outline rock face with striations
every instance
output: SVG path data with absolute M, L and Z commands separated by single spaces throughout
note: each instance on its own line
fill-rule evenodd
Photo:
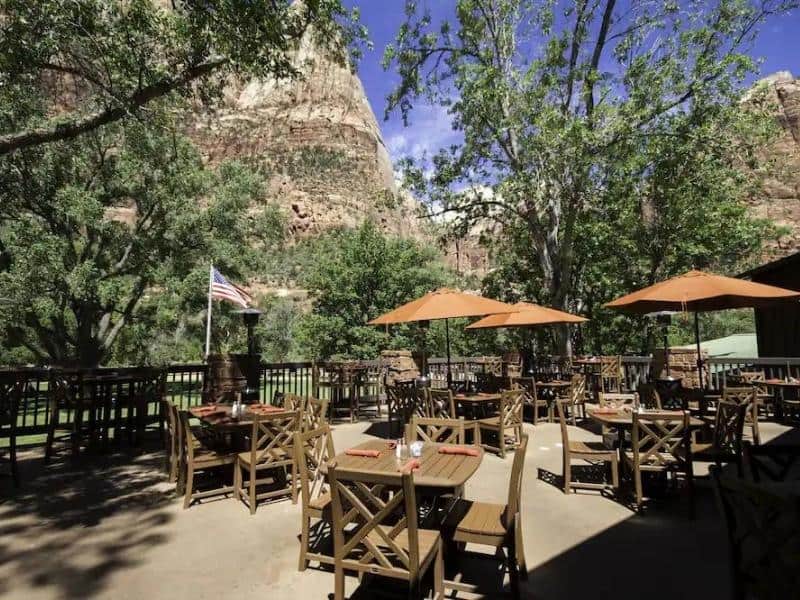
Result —
M 345 66 L 338 64 L 321 53 L 309 39 L 305 39 L 298 52 L 295 63 L 303 77 L 282 81 L 253 81 L 229 86 L 222 103 L 212 112 L 199 113 L 188 126 L 188 133 L 200 147 L 209 163 L 235 158 L 255 166 L 267 175 L 269 197 L 285 210 L 293 239 L 309 237 L 338 226 L 353 227 L 370 217 L 387 232 L 407 237 L 425 238 L 424 228 L 417 214 L 417 203 L 409 195 L 399 193 L 394 181 L 393 168 L 376 120 L 359 79 Z
M 768 219 L 788 230 L 770 245 L 767 252 L 774 258 L 800 251 L 800 81 L 787 71 L 781 71 L 759 81 L 757 85 L 766 86 L 766 99 L 780 126 L 779 135 L 769 145 L 765 152 L 768 165 L 769 175 L 764 182 L 762 195 L 751 200 L 751 209 L 753 214 Z M 744 101 L 748 101 L 747 95 Z

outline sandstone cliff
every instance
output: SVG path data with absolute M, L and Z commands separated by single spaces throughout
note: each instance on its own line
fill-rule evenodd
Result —
M 270 199 L 282 206 L 288 218 L 291 236 L 295 239 L 313 236 L 333 227 L 358 225 L 368 217 L 380 224 L 385 231 L 402 236 L 428 239 L 423 220 L 418 218 L 416 201 L 408 195 L 399 193 L 394 181 L 393 168 L 378 125 L 359 78 L 346 67 L 328 59 L 305 39 L 296 58 L 296 64 L 303 76 L 295 80 L 279 81 L 250 81 L 229 86 L 222 104 L 212 111 L 201 112 L 189 125 L 188 132 L 200 147 L 209 163 L 234 158 L 248 162 L 267 174 Z
M 762 85 L 766 87 L 767 101 L 774 112 L 780 128 L 778 136 L 770 143 L 765 152 L 765 164 L 768 164 L 768 173 L 763 186 L 763 193 L 751 200 L 752 213 L 758 216 L 767 218 L 786 229 L 786 233 L 770 244 L 767 253 L 770 258 L 777 258 L 800 250 L 800 81 L 787 71 L 782 71 L 760 80 L 755 86 Z M 744 102 L 748 102 L 748 96 L 745 96 Z

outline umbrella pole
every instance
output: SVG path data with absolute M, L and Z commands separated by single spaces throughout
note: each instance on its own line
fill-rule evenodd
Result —
M 704 389 L 703 376 L 702 369 L 703 363 L 701 351 L 700 333 L 699 326 L 699 314 L 696 310 L 694 314 L 695 335 L 696 339 L 697 357 L 698 378 L 700 390 Z
M 668 332 L 668 326 L 664 324 L 663 329 L 664 357 L 665 363 L 666 377 L 670 379 L 670 364 L 669 355 Z
M 449 319 L 445 319 L 446 329 L 446 341 L 447 363 L 447 382 L 448 390 L 452 388 L 451 358 L 450 342 L 449 325 Z

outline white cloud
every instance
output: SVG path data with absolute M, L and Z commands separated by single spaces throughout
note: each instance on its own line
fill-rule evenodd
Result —
M 387 147 L 393 162 L 405 157 L 419 159 L 426 155 L 430 157 L 441 149 L 461 140 L 461 133 L 452 129 L 452 118 L 447 112 L 447 108 L 437 105 L 421 104 L 416 106 L 410 114 L 409 124 L 406 128 L 401 122 L 391 124 L 387 139 Z

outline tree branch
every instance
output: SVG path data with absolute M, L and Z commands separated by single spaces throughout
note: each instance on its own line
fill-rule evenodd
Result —
M 588 71 L 585 76 L 584 89 L 585 104 L 587 117 L 590 123 L 594 109 L 594 79 L 605 44 L 612 18 L 616 0 L 607 0 L 602 19 L 600 28 Z
M 139 90 L 124 101 L 121 105 L 94 112 L 82 117 L 47 127 L 29 130 L 0 136 L 0 156 L 22 149 L 56 141 L 71 139 L 80 135 L 121 119 L 147 103 L 171 92 L 211 73 L 226 63 L 227 59 L 220 58 L 189 67 L 178 77 L 164 79 Z

